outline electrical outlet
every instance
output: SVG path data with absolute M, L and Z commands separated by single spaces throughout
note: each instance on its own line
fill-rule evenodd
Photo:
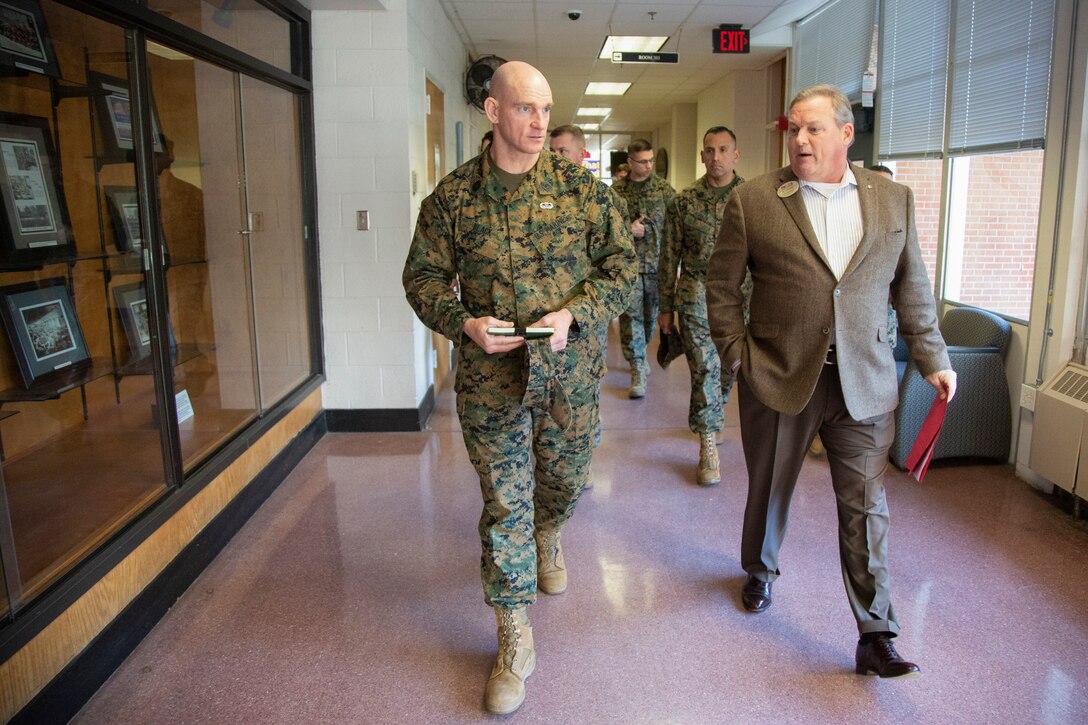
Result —
M 361 231 L 365 231 L 370 229 L 369 211 L 363 210 L 357 212 L 357 229 Z
M 1024 408 L 1034 413 L 1036 401 L 1037 388 L 1026 384 L 1022 384 L 1020 398 L 1020 407 Z

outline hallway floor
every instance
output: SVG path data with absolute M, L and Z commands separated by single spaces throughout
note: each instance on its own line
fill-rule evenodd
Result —
M 664 372 L 654 363 L 646 399 L 626 399 L 628 376 L 613 329 L 610 365 L 602 393 L 603 438 L 593 465 L 593 483 L 563 535 L 571 587 L 560 597 L 543 596 L 530 610 L 539 659 L 523 706 L 510 720 L 553 723 L 880 722 L 1088 723 L 1088 530 L 1001 465 L 933 466 L 922 485 L 891 468 L 887 480 L 892 517 L 891 569 L 896 608 L 903 630 L 896 647 L 924 671 L 920 680 L 885 681 L 852 673 L 856 632 L 839 573 L 834 502 L 826 459 L 809 457 L 797 489 L 773 606 L 765 614 L 749 615 L 740 606 L 739 540 L 746 485 L 735 402 L 728 405 L 722 484 L 708 489 L 694 483 L 699 444 L 686 427 L 688 372 L 682 358 Z M 78 716 L 79 723 L 441 723 L 486 721 L 482 692 L 496 652 L 494 617 L 483 602 L 479 576 L 479 489 L 458 429 L 450 390 L 441 393 L 428 432 L 329 435 L 325 436 Z

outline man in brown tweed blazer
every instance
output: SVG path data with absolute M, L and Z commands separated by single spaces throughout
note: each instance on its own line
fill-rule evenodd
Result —
M 887 677 L 917 676 L 920 668 L 900 657 L 890 642 L 900 631 L 891 603 L 887 556 L 888 513 L 883 482 L 894 431 L 893 412 L 898 403 L 896 370 L 887 332 L 889 294 L 899 314 L 899 329 L 922 373 L 950 401 L 957 385 L 938 326 L 934 300 L 917 241 L 911 189 L 849 164 L 847 150 L 853 140 L 853 115 L 847 98 L 832 86 L 816 86 L 800 92 L 790 105 L 788 139 L 790 166 L 740 185 L 729 199 L 709 267 L 706 287 L 710 328 L 724 367 L 739 369 L 738 389 L 742 439 L 750 486 L 744 518 L 741 559 L 748 576 L 741 595 L 746 610 L 760 613 L 769 607 L 792 494 L 809 444 L 818 432 L 826 447 L 838 509 L 841 566 L 847 593 L 861 635 L 856 654 L 856 672 Z M 749 326 L 745 327 L 740 287 L 748 267 L 753 279 Z

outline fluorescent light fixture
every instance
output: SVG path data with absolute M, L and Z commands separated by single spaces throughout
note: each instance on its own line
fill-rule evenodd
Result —
M 577 109 L 576 114 L 578 116 L 597 116 L 606 117 L 610 115 L 613 109 L 609 107 L 586 107 Z
M 600 123 L 595 122 L 593 123 L 581 123 L 577 125 L 584 131 L 598 131 L 600 127 Z
M 586 85 L 585 95 L 610 95 L 621 96 L 625 94 L 632 84 L 627 82 L 622 83 L 614 82 L 592 82 Z
M 657 52 L 668 40 L 669 36 L 616 36 L 608 35 L 604 43 L 598 58 L 611 60 L 613 52 Z

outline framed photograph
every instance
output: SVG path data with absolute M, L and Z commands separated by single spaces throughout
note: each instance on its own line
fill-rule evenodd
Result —
M 0 0 L 0 65 L 60 78 L 57 61 L 39 2 L 35 0 Z
M 0 288 L 0 315 L 25 386 L 29 388 L 55 375 L 91 365 L 91 360 L 64 277 L 56 277 L 39 281 L 9 286 Z
M 94 72 L 88 72 L 88 82 L 95 99 L 95 106 L 104 147 L 99 154 L 104 158 L 132 161 L 134 145 L 134 134 L 132 112 L 128 81 L 123 79 Z M 151 103 L 154 151 L 159 154 L 165 152 L 156 109 L 152 98 Z
M 151 330 L 149 320 L 147 295 L 144 282 L 130 284 L 113 287 L 113 293 L 121 323 L 131 352 L 130 362 L 149 358 L 151 354 Z M 175 359 L 177 344 L 168 321 L 168 329 L 171 360 Z
M 141 252 L 144 246 L 140 221 L 138 198 L 136 188 L 131 186 L 104 186 L 104 192 L 108 206 L 116 246 L 119 252 Z
M 0 267 L 17 268 L 39 266 L 47 262 L 67 260 L 75 257 L 75 247 L 60 178 L 58 162 L 53 150 L 48 118 L 0 113 L 0 194 L 4 198 L 0 210 L 4 216 L 0 228 Z
M 136 188 L 132 186 L 105 186 L 103 190 L 108 208 L 116 248 L 119 252 L 131 255 L 142 264 L 146 251 L 140 221 L 138 196 Z M 163 253 L 164 265 L 170 266 L 170 253 L 160 229 L 158 236 Z

